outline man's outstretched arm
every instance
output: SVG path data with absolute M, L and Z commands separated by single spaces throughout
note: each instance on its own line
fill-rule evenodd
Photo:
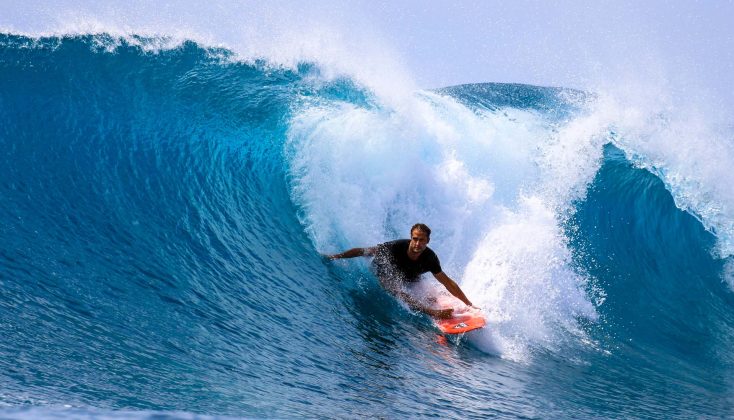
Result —
M 373 256 L 376 251 L 376 247 L 371 247 L 369 248 L 353 248 L 338 254 L 323 254 L 324 257 L 330 259 L 330 260 L 348 258 L 352 258 L 362 256 Z
M 433 276 L 453 295 L 469 306 L 473 306 L 466 296 L 457 284 L 443 272 L 439 272 Z

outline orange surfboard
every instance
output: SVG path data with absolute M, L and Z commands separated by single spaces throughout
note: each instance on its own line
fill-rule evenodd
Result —
M 436 326 L 445 334 L 459 334 L 478 329 L 486 326 L 486 321 L 479 309 L 467 308 L 462 312 L 457 312 L 457 306 L 454 302 L 459 302 L 461 306 L 465 306 L 460 301 L 451 296 L 439 296 L 436 303 L 443 309 L 455 308 L 452 317 L 448 319 L 433 319 Z
M 465 313 L 463 314 L 457 314 L 453 317 L 448 319 L 434 319 L 435 324 L 444 334 L 459 334 L 463 333 L 484 327 L 486 325 L 486 321 L 480 313 Z

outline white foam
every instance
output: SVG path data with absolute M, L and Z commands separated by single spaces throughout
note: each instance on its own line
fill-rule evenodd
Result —
M 400 109 L 387 107 L 369 109 L 346 103 L 313 101 L 297 111 L 290 124 L 287 153 L 291 166 L 293 198 L 303 211 L 301 219 L 319 251 L 332 252 L 356 246 L 371 246 L 383 241 L 407 236 L 409 227 L 418 220 L 434 227 L 431 246 L 439 254 L 445 272 L 461 283 L 471 300 L 489 312 L 491 335 L 478 334 L 479 345 L 516 360 L 526 357 L 533 346 L 554 347 L 568 334 L 583 335 L 577 326 L 578 318 L 596 318 L 594 307 L 585 291 L 586 280 L 571 269 L 570 255 L 560 224 L 571 200 L 580 196 L 598 167 L 602 149 L 596 121 L 577 121 L 560 128 L 532 112 L 510 109 L 478 114 L 445 97 L 424 92 L 402 100 Z
M 519 360 L 527 358 L 529 348 L 537 346 L 555 349 L 568 340 L 568 334 L 583 336 L 576 322 L 577 318 L 596 319 L 595 309 L 585 292 L 586 280 L 571 269 L 571 257 L 566 244 L 566 240 L 557 224 L 556 214 L 538 197 L 520 197 L 518 210 L 504 212 L 501 219 L 482 240 L 466 270 L 462 284 L 467 294 L 481 297 L 481 302 L 492 330 L 491 346 L 498 349 L 503 356 Z

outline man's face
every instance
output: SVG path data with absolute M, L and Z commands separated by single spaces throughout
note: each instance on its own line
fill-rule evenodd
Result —
M 426 249 L 429 242 L 429 239 L 425 232 L 418 229 L 414 229 L 411 233 L 411 238 L 409 248 L 412 253 L 422 253 Z

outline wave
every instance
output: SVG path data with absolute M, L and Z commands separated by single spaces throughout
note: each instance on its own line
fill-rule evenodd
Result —
M 727 380 L 718 377 L 702 382 L 694 374 L 730 366 L 732 296 L 725 283 L 732 235 L 727 166 L 731 132 L 710 129 L 705 121 L 688 126 L 656 108 L 645 111 L 601 93 L 513 84 L 473 84 L 430 90 L 387 90 L 390 83 L 330 70 L 328 62 L 300 62 L 288 67 L 265 58 L 244 59 L 228 49 L 163 38 L 99 35 L 36 37 L 0 34 L 0 195 L 0 277 L 4 290 L 0 318 L 6 338 L 0 343 L 3 377 L 0 404 L 67 405 L 266 416 L 381 414 L 391 416 L 406 414 L 397 404 L 373 411 L 389 392 L 376 386 L 385 382 L 408 409 L 420 410 L 423 403 L 411 397 L 420 387 L 401 385 L 405 376 L 443 385 L 469 401 L 462 388 L 497 393 L 490 374 L 475 384 L 434 360 L 433 351 L 462 367 L 464 358 L 508 361 L 512 379 L 522 383 L 527 368 L 539 382 L 559 359 L 570 365 L 560 380 L 572 380 L 575 367 L 591 364 L 603 380 L 587 384 L 592 394 L 634 365 L 661 377 L 651 388 L 675 379 L 706 391 L 693 391 L 693 401 L 706 407 L 707 392 L 717 392 Z M 317 254 L 396 239 L 418 220 L 433 227 L 432 243 L 445 270 L 486 313 L 491 327 L 455 345 L 458 355 L 425 347 L 433 340 L 431 323 L 404 310 L 380 290 L 364 263 L 345 261 L 326 266 Z M 581 416 L 589 401 L 550 397 L 561 412 L 571 404 Z M 486 415 L 503 411 L 469 404 L 463 414 Z M 451 414 L 443 398 L 429 401 L 438 413 Z M 648 356 L 675 362 L 677 370 L 646 361 Z M 506 395 L 512 407 L 525 405 L 524 399 Z M 653 412 L 670 402 L 661 396 Z M 670 404 L 686 413 L 697 410 Z M 368 395 L 364 406 L 353 401 Z

